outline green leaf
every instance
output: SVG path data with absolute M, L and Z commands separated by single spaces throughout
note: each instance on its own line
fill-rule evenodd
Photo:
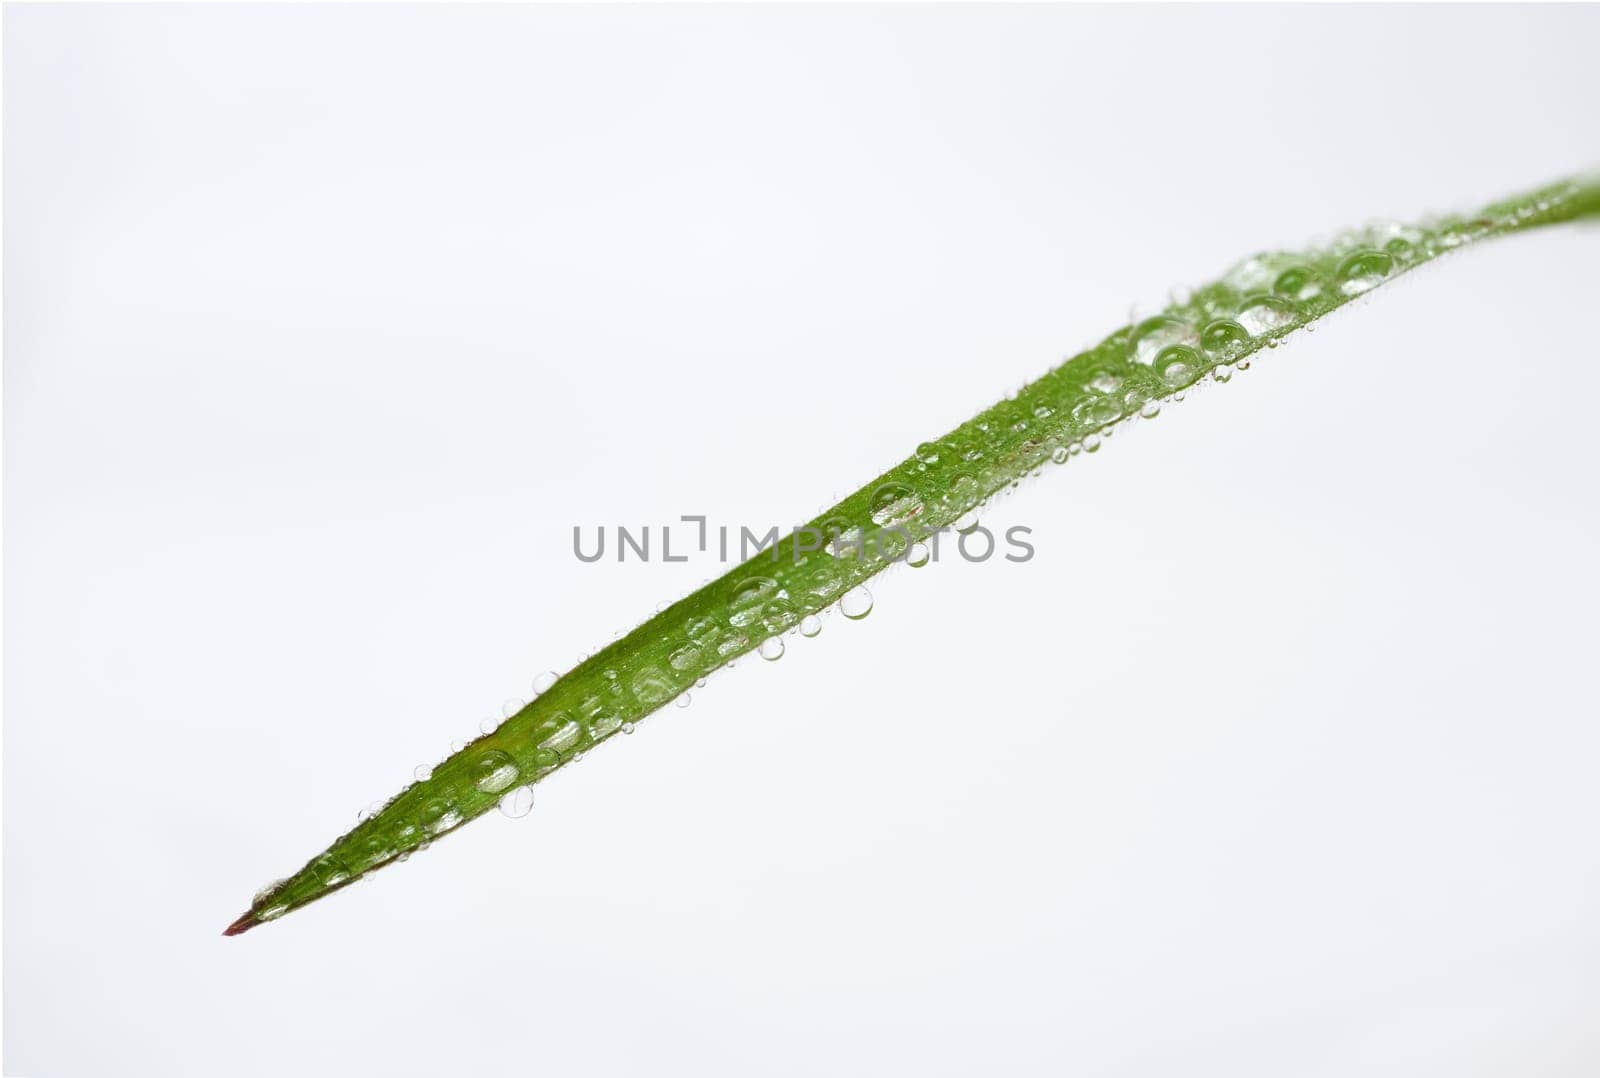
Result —
M 226 934 L 235 934 L 317 900 L 354 880 L 406 857 L 512 797 L 669 703 L 712 671 L 786 633 L 836 602 L 850 618 L 871 611 L 865 581 L 897 561 L 921 557 L 918 545 L 934 533 L 956 527 L 989 497 L 1074 454 L 1095 451 L 1110 428 L 1153 411 L 1203 378 L 1224 381 L 1256 353 L 1367 292 L 1457 248 L 1498 235 L 1600 214 L 1600 179 L 1569 180 L 1493 205 L 1474 215 L 1350 231 L 1321 249 L 1253 255 L 1152 317 L 1122 328 L 942 437 L 920 445 L 912 455 L 771 547 L 658 614 L 572 669 L 495 730 L 457 752 L 292 875 L 262 891 Z

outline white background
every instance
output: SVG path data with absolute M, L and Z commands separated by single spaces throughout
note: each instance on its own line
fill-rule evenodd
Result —
M 1596 164 L 1596 8 L 1455 9 L 8 7 L 5 13 L 5 1068 L 18 1076 L 546 1073 L 556 1075 L 1592 1075 L 1600 1065 L 1600 857 L 1593 615 L 1600 597 L 1594 300 L 1600 229 L 1571 227 L 1494 244 L 1431 267 L 993 508 L 988 523 L 1034 529 L 1034 561 L 903 570 L 875 584 L 876 612 L 738 669 L 545 785 L 529 819 L 486 818 L 404 866 L 238 940 L 218 936 L 260 883 L 293 869 L 548 667 L 564 668 L 716 567 L 577 563 L 571 525 L 798 521 L 1084 344 L 1241 256 L 1375 218 L 1465 207 Z

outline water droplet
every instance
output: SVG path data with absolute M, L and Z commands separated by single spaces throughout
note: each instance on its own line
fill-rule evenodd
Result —
M 1106 397 L 1082 400 L 1073 410 L 1073 419 L 1080 427 L 1093 429 L 1113 424 L 1122 418 L 1122 408 L 1116 399 Z M 1123 384 L 1119 379 L 1119 385 Z
M 596 695 L 591 695 L 583 700 L 579 706 L 579 711 L 590 739 L 596 743 L 616 732 L 622 721 L 621 716 L 615 713 Z
M 1051 452 L 1051 459 L 1056 465 L 1065 464 L 1070 458 L 1071 454 L 1067 446 L 1058 446 Z
M 743 581 L 735 587 L 731 600 L 731 605 L 741 607 L 759 604 L 771 598 L 782 594 L 782 588 L 776 580 L 765 576 L 754 576 Z
M 549 690 L 558 681 L 558 675 L 553 671 L 546 671 L 539 674 L 533 679 L 532 686 L 533 695 L 538 696 Z
M 1110 394 L 1115 392 L 1121 387 L 1122 381 L 1121 377 L 1107 371 L 1099 371 L 1088 382 L 1089 387 L 1100 394 Z
M 518 778 L 518 770 L 512 758 L 504 752 L 497 750 L 489 750 L 473 761 L 473 774 L 476 787 L 482 792 L 495 793 L 505 789 L 512 785 Z
M 927 544 L 920 542 L 914 542 L 909 548 L 906 554 L 906 563 L 914 568 L 919 568 L 928 564 L 932 555 Z
M 1134 362 L 1148 366 L 1162 350 L 1173 345 L 1195 343 L 1197 339 L 1194 327 L 1179 319 L 1166 316 L 1158 316 L 1141 322 L 1134 330 L 1130 338 L 1129 353 Z
M 1292 303 L 1279 297 L 1259 296 L 1245 299 L 1236 313 L 1235 321 L 1242 326 L 1254 337 L 1289 327 L 1296 321 L 1297 311 Z
M 748 642 L 748 637 L 742 633 L 724 638 L 717 646 L 718 657 L 735 656 L 739 652 L 744 649 Z
M 525 785 L 513 788 L 505 793 L 498 802 L 498 808 L 502 815 L 512 819 L 519 819 L 528 815 L 534 804 L 535 796 L 533 788 Z
M 358 821 L 363 822 L 378 815 L 386 805 L 386 802 L 380 801 L 374 801 L 359 811 L 357 817 Z
M 979 518 L 976 512 L 969 511 L 957 518 L 953 525 L 954 529 L 959 533 L 964 534 L 971 532 L 979 526 Z
M 467 742 L 462 739 L 453 739 L 449 745 L 449 750 L 452 755 L 460 752 L 465 749 Z
M 1160 381 L 1147 374 L 1147 376 L 1136 380 L 1130 380 L 1130 385 L 1122 396 L 1125 414 L 1135 414 L 1144 404 L 1158 393 L 1161 387 Z M 1109 428 L 1105 433 L 1109 436 Z
M 1156 400 L 1152 400 L 1145 403 L 1140 410 L 1141 417 L 1148 419 L 1156 418 L 1161 413 L 1161 405 Z
M 707 639 L 716 635 L 719 629 L 717 622 L 709 617 L 699 617 L 690 620 L 685 627 L 686 633 L 690 640 L 697 643 L 704 643 Z
M 962 513 L 976 505 L 979 499 L 980 491 L 977 481 L 970 476 L 963 475 L 956 478 L 944 496 L 945 503 L 952 510 L 958 513 Z
M 648 705 L 656 704 L 666 700 L 674 693 L 674 687 L 669 679 L 660 671 L 652 667 L 647 667 L 635 675 L 631 683 L 633 694 L 640 701 Z
M 380 835 L 374 835 L 363 842 L 361 847 L 363 862 L 368 868 L 387 859 L 394 854 L 387 839 Z
M 331 854 L 325 854 L 312 863 L 312 873 L 323 886 L 331 887 L 343 882 L 349 878 L 349 871 L 339 859 Z
M 1199 352 L 1189 346 L 1177 345 L 1163 350 L 1157 357 L 1154 364 L 1155 371 L 1165 385 L 1174 388 L 1185 386 L 1196 380 L 1202 372 L 1203 362 Z
M 778 583 L 773 579 L 762 576 L 754 576 L 735 584 L 729 602 L 730 608 L 736 612 L 729 619 L 732 624 L 742 626 L 750 624 L 758 615 L 757 606 L 778 594 L 780 590 Z
M 760 657 L 768 661 L 776 661 L 784 655 L 785 646 L 781 638 L 774 636 L 763 641 L 758 650 Z
M 413 771 L 414 779 L 418 782 L 425 782 L 431 778 L 433 769 L 431 765 L 425 764 L 419 764 Z
M 923 508 L 922 499 L 915 489 L 904 483 L 890 482 L 881 486 L 875 491 L 870 504 L 870 513 L 872 521 L 881 527 L 904 523 L 919 514 Z
M 1273 279 L 1273 272 L 1271 261 L 1266 255 L 1258 254 L 1249 257 L 1236 264 L 1228 270 L 1223 279 L 1224 283 L 1236 291 L 1243 292 L 1263 287 Z
M 1207 351 L 1215 353 L 1226 353 L 1248 342 L 1251 335 L 1247 329 L 1236 321 L 1224 319 L 1212 322 L 1206 326 L 1201 335 L 1201 343 Z
M 799 618 L 798 612 L 786 598 L 781 597 L 768 602 L 762 611 L 761 622 L 763 627 L 767 632 L 775 634 L 780 633 L 794 624 Z
M 799 631 L 801 635 L 810 638 L 817 636 L 822 628 L 822 620 L 817 616 L 812 614 L 804 617 L 800 622 Z
M 1102 439 L 1100 435 L 1091 434 L 1083 439 L 1082 444 L 1084 452 L 1089 453 L 1096 453 L 1101 447 L 1102 443 Z
M 939 447 L 933 443 L 924 442 L 916 447 L 915 454 L 918 460 L 925 464 L 936 464 L 940 458 Z
M 582 729 L 568 712 L 558 712 L 545 720 L 539 727 L 541 738 L 538 744 L 540 748 L 564 755 L 577 744 L 583 733 Z
M 844 616 L 853 620 L 858 620 L 867 616 L 873 608 L 873 597 L 866 587 L 858 586 L 846 592 L 840 601 L 840 610 Z
M 691 696 L 689 692 L 684 692 L 676 698 L 674 702 L 676 707 L 680 709 L 688 707 L 691 702 Z
M 462 817 L 447 800 L 441 798 L 432 800 L 422 807 L 420 821 L 424 831 L 439 834 L 451 829 L 462 821 Z
M 1377 286 L 1393 270 L 1393 258 L 1385 252 L 1373 250 L 1355 252 L 1345 259 L 1339 267 L 1340 289 L 1345 295 L 1357 295 Z
M 1283 271 L 1274 282 L 1273 291 L 1277 294 L 1292 300 L 1304 302 L 1315 298 L 1321 294 L 1322 286 L 1315 273 L 1309 267 L 1297 266 Z
M 839 559 L 860 557 L 864 548 L 864 534 L 862 528 L 840 518 L 823 527 L 823 534 L 828 537 L 825 549 L 830 556 Z
M 481 720 L 479 724 L 480 732 L 487 735 L 494 732 L 501 724 L 502 720 L 489 716 Z

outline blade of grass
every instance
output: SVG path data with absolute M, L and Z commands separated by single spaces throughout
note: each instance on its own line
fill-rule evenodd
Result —
M 1590 178 L 1559 183 L 1487 207 L 1471 216 L 1356 230 L 1317 250 L 1257 254 L 1153 316 L 1116 332 L 914 454 L 776 544 L 661 612 L 575 667 L 496 729 L 451 756 L 288 878 L 264 889 L 224 934 L 234 935 L 319 899 L 447 834 L 663 706 L 710 673 L 837 602 L 847 616 L 864 616 L 872 602 L 862 586 L 868 578 L 907 556 L 921 539 L 960 523 L 988 498 L 1070 454 L 1095 451 L 1111 427 L 1152 411 L 1206 377 L 1221 382 L 1254 354 L 1372 289 L 1452 250 L 1487 238 L 1600 213 L 1600 180 Z

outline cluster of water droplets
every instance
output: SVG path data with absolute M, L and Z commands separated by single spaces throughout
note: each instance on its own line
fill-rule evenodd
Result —
M 703 592 L 679 606 L 667 604 L 632 651 L 626 637 L 579 667 L 598 675 L 580 677 L 549 706 L 531 707 L 510 699 L 470 746 L 457 741 L 447 762 L 417 768 L 416 783 L 392 802 L 367 809 L 356 829 L 290 881 L 271 886 L 258 897 L 257 916 L 266 920 L 288 908 L 287 890 L 335 887 L 389 860 L 398 860 L 491 805 L 513 819 L 531 811 L 535 782 L 670 701 L 684 707 L 709 672 L 752 650 L 769 662 L 785 656 L 785 636 L 817 637 L 823 626 L 820 614 L 833 606 L 848 620 L 869 615 L 874 602 L 863 582 L 889 565 L 925 566 L 930 560 L 929 540 L 937 531 L 973 531 L 980 508 L 1043 467 L 1096 451 L 1119 424 L 1158 416 L 1162 406 L 1205 381 L 1224 383 L 1257 352 L 1396 275 L 1476 238 L 1562 212 L 1574 190 L 1555 187 L 1535 198 L 1419 227 L 1380 225 L 1344 234 L 1311 251 L 1262 253 L 1240 262 L 1213 284 L 1177 295 L 1163 312 L 1127 325 L 940 439 L 922 444 L 898 467 L 781 541 L 772 558 L 763 552 Z M 531 683 L 536 700 L 562 683 L 548 671 Z

